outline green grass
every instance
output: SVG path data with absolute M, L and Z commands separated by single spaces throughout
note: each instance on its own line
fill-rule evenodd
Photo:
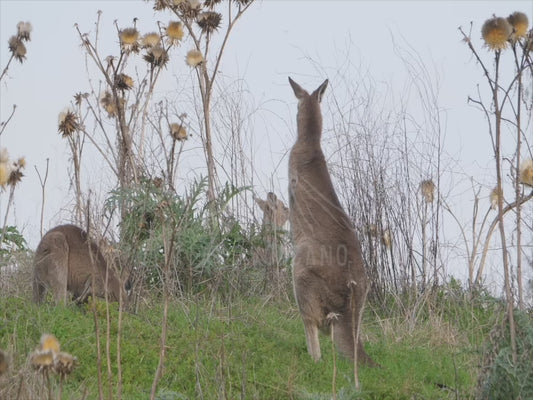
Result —
M 169 310 L 166 364 L 158 387 L 159 399 L 197 398 L 214 399 L 324 399 L 332 397 L 333 356 L 329 337 L 321 336 L 322 361 L 314 363 L 307 353 L 302 322 L 294 305 L 286 302 L 265 302 L 260 299 L 241 299 L 230 305 L 207 301 L 172 302 Z M 353 366 L 350 362 L 337 355 L 337 399 L 471 399 L 476 382 L 479 336 L 483 336 L 479 317 L 473 318 L 470 308 L 455 306 L 452 312 L 445 310 L 409 324 L 402 318 L 380 318 L 368 308 L 363 327 L 368 353 L 382 365 L 382 369 L 360 368 L 361 393 L 353 390 Z M 83 398 L 85 391 L 89 399 L 98 398 L 96 340 L 93 315 L 87 307 L 72 305 L 66 307 L 47 305 L 37 306 L 25 299 L 0 297 L 0 347 L 11 353 L 11 365 L 8 375 L 0 378 L 0 397 L 2 397 L 2 383 L 12 385 L 17 383 L 22 370 L 28 391 L 38 389 L 40 375 L 27 364 L 28 355 L 38 344 L 42 333 L 52 333 L 60 340 L 62 350 L 77 356 L 79 365 L 65 383 L 63 399 Z M 161 332 L 162 306 L 157 304 L 140 310 L 138 315 L 124 313 L 121 353 L 122 359 L 122 394 L 124 399 L 148 399 L 158 361 Z M 117 390 L 116 339 L 118 313 L 114 304 L 111 315 L 111 384 L 114 398 Z M 109 383 L 105 361 L 105 312 L 100 318 L 103 389 L 106 397 Z

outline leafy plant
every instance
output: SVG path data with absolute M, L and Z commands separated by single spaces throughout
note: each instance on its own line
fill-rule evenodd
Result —
M 170 289 L 175 295 L 198 292 L 209 288 L 213 290 L 223 287 L 229 288 L 236 285 L 228 282 L 240 274 L 231 274 L 239 270 L 242 274 L 252 257 L 252 238 L 241 222 L 224 213 L 231 199 L 247 188 L 240 189 L 227 185 L 216 198 L 217 208 L 221 213 L 217 223 L 212 220 L 208 210 L 206 178 L 193 182 L 189 190 L 182 196 L 154 184 L 153 180 L 143 179 L 140 184 L 113 191 L 106 203 L 106 208 L 110 213 L 119 203 L 131 210 L 123 219 L 121 227 L 121 245 L 123 254 L 128 254 L 130 266 L 135 264 L 137 279 L 149 288 L 161 289 L 163 276 L 162 268 L 167 259 L 165 257 L 166 245 L 173 250 L 170 259 Z
M 27 243 L 25 239 L 15 226 L 6 226 L 2 244 L 0 248 L 0 256 L 6 256 L 14 252 L 23 251 L 27 250 Z
M 496 326 L 486 344 L 485 358 L 482 369 L 482 373 L 479 385 L 480 399 L 503 400 L 533 399 L 533 371 L 532 367 L 533 353 L 533 319 L 525 312 L 515 311 L 516 337 L 517 362 L 513 362 L 513 350 L 511 345 L 509 328 L 503 325 Z

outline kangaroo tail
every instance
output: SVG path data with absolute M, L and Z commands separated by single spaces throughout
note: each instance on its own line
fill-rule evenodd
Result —
M 333 339 L 338 349 L 343 355 L 352 360 L 354 359 L 354 331 L 350 312 L 346 312 L 345 314 L 339 316 L 337 320 L 333 321 L 332 325 L 333 333 Z M 371 367 L 380 367 L 366 352 L 360 338 L 358 341 L 357 354 L 358 364 L 364 364 Z

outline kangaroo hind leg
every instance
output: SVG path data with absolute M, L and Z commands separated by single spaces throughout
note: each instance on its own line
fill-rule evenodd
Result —
M 307 348 L 309 353 L 315 362 L 320 360 L 321 356 L 321 353 L 319 341 L 319 333 L 317 324 L 313 321 L 308 319 L 304 319 L 304 326 L 306 338 Z

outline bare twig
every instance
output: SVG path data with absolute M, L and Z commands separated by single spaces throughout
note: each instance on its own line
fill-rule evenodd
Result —
M 36 166 L 34 166 L 40 182 L 41 188 L 42 201 L 41 202 L 40 223 L 40 236 L 42 239 L 43 233 L 44 209 L 45 205 L 45 189 L 48 176 L 49 168 L 49 158 L 47 158 L 46 161 L 46 168 L 44 178 L 44 180 L 41 176 Z
M 1 136 L 8 124 L 12 118 L 16 110 L 17 107 L 14 103 L 12 111 L 7 120 L 0 123 L 0 136 Z

